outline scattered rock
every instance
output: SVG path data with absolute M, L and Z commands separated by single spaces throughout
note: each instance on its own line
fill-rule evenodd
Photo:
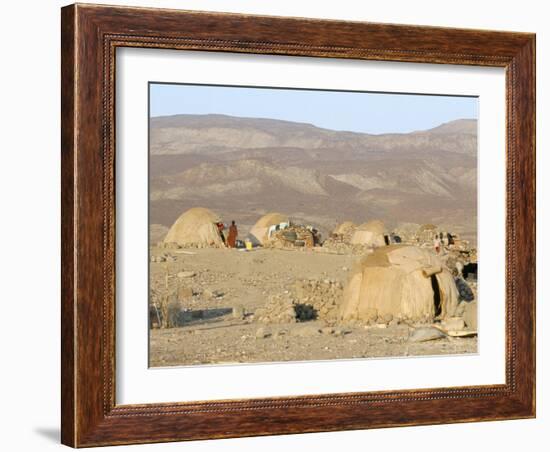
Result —
M 321 334 L 321 332 L 318 327 L 313 326 L 309 325 L 296 329 L 293 333 L 294 335 L 300 337 L 312 337 Z
M 177 273 L 177 277 L 180 278 L 191 278 L 195 276 L 197 274 L 193 271 L 184 271 Z
M 277 331 L 275 335 L 276 338 L 279 338 L 287 335 L 289 331 L 282 329 L 278 331 Z
M 463 330 L 461 331 L 449 331 L 448 330 L 447 335 L 451 337 L 470 337 L 477 336 L 477 331 L 471 330 Z
M 321 332 L 328 335 L 333 334 L 335 331 L 333 327 L 323 327 L 322 329 L 321 327 Z
M 256 339 L 263 339 L 269 337 L 270 335 L 268 332 L 267 333 L 263 327 L 259 327 L 261 328 L 258 328 L 255 334 Z
M 233 307 L 232 311 L 232 315 L 234 319 L 243 319 L 245 316 L 245 310 L 244 306 L 240 305 L 242 306 L 237 306 Z
M 451 318 L 443 320 L 441 323 L 442 328 L 449 331 L 459 331 L 464 329 L 466 325 L 463 319 L 459 317 L 451 317 Z
M 177 243 L 175 242 L 159 242 L 159 247 L 169 249 L 178 249 L 182 247 Z
M 409 339 L 410 342 L 423 342 L 440 339 L 446 336 L 445 334 L 437 328 L 429 327 L 425 327 L 423 328 L 417 328 L 410 334 Z
M 214 290 L 206 289 L 202 292 L 202 297 L 207 300 L 210 300 L 216 298 L 220 298 L 224 296 L 224 293 L 218 290 Z

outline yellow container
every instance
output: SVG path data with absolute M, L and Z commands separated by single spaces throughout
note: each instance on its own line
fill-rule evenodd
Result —
M 252 250 L 252 242 L 248 240 L 246 242 L 245 240 L 245 245 L 247 250 Z

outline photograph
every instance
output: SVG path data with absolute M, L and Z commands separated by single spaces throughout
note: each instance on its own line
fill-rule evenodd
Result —
M 92 2 L 52 6 L 37 1 L 32 14 L 17 14 L 40 33 L 25 33 L 12 49 L 16 82 L 8 84 L 6 110 L 22 127 L 7 127 L 6 155 L 21 161 L 21 168 L 8 163 L 6 194 L 18 212 L 6 216 L 8 250 L 4 262 L 14 270 L 5 300 L 26 306 L 21 289 L 31 283 L 54 296 L 34 302 L 28 334 L 21 334 L 21 323 L 8 319 L 6 335 L 18 345 L 6 349 L 18 372 L 5 372 L 8 412 L 22 419 L 10 425 L 7 450 L 51 450 L 61 447 L 169 448 L 184 440 L 191 449 L 285 450 L 308 448 L 359 450 L 365 445 L 425 452 L 427 445 L 443 445 L 451 452 L 490 439 L 501 452 L 536 444 L 549 424 L 541 414 L 540 376 L 546 356 L 536 333 L 545 317 L 536 267 L 544 260 L 545 215 L 537 215 L 537 204 L 548 192 L 536 171 L 547 155 L 535 146 L 549 134 L 540 122 L 537 84 L 550 80 L 543 55 L 548 27 L 541 8 L 533 2 L 494 14 L 496 2 L 444 11 L 432 0 L 426 5 L 398 0 L 399 7 L 355 2 L 306 5 L 299 2 L 204 2 L 176 3 L 124 0 L 118 7 Z M 46 268 L 31 272 L 27 261 L 38 253 Z M 42 241 L 21 239 L 36 236 L 38 217 Z M 34 385 L 37 368 L 45 379 Z M 36 77 L 39 67 L 54 68 Z M 29 417 L 28 400 L 36 401 Z
M 477 354 L 478 266 L 477 258 L 478 150 L 478 97 L 470 96 L 149 82 L 149 178 L 148 182 L 149 254 L 149 367 L 158 367 Z

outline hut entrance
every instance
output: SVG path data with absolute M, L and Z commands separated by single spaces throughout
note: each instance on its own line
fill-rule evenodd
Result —
M 469 263 L 465 265 L 464 264 L 463 270 L 462 272 L 465 279 L 472 278 L 476 281 L 477 281 L 478 266 L 477 263 Z
M 431 281 L 431 285 L 433 290 L 434 296 L 434 317 L 438 317 L 441 313 L 442 312 L 441 303 L 441 293 L 439 285 L 437 278 L 435 274 L 432 274 L 430 277 Z

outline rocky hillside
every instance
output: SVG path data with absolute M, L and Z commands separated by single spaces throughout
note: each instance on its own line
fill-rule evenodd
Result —
M 403 134 L 374 135 L 323 129 L 307 124 L 267 119 L 241 118 L 218 115 L 179 115 L 152 118 L 150 138 L 150 211 L 152 224 L 169 226 L 183 210 L 198 205 L 214 209 L 228 221 L 233 219 L 245 227 L 254 223 L 258 216 L 268 211 L 278 210 L 327 230 L 338 222 L 350 219 L 357 222 L 379 217 L 392 227 L 402 221 L 444 224 L 471 237 L 476 235 L 477 163 L 477 122 L 473 120 L 459 120 L 444 124 L 430 130 Z
M 440 126 L 430 130 L 405 134 L 385 134 L 377 135 L 322 129 L 309 124 L 258 118 L 244 118 L 219 115 L 176 115 L 167 117 L 156 117 L 151 119 L 151 155 L 193 154 L 199 151 L 215 154 L 238 149 L 277 148 L 297 148 L 313 150 L 352 150 L 361 155 L 367 152 L 375 151 L 420 150 L 424 151 L 433 150 L 451 151 L 463 154 L 475 155 L 476 147 L 477 125 L 475 120 L 458 120 Z

